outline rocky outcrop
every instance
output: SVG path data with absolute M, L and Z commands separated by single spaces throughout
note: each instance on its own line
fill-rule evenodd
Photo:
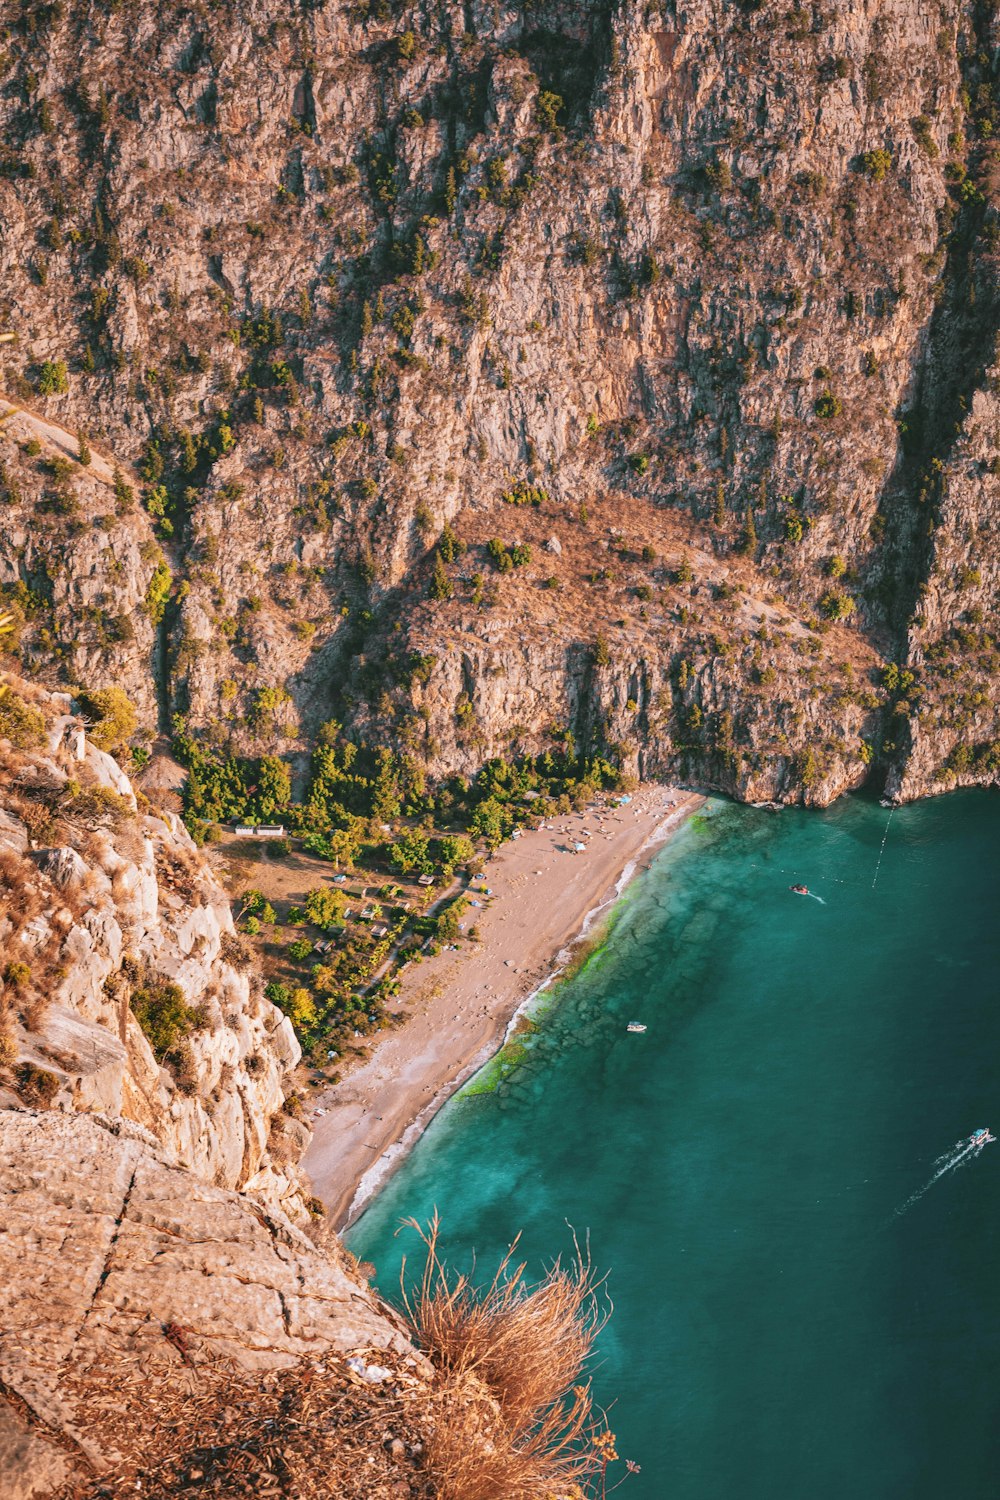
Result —
M 336 1259 L 322 1253 L 279 1212 L 264 1210 L 256 1200 L 209 1185 L 165 1158 L 150 1134 L 122 1120 L 115 1125 L 77 1115 L 0 1110 L 0 1462 L 5 1500 L 31 1500 L 113 1469 L 120 1456 L 106 1445 L 82 1398 L 96 1384 L 107 1398 L 109 1377 L 128 1388 L 165 1365 L 191 1379 L 224 1363 L 259 1373 L 303 1364 L 325 1366 L 351 1354 L 359 1370 L 381 1380 L 405 1361 L 411 1373 L 422 1368 L 398 1319 Z
M 137 707 L 145 733 L 156 733 L 159 712 L 156 683 L 159 653 L 157 630 L 169 588 L 169 569 L 147 513 L 139 507 L 135 475 L 115 474 L 110 464 L 90 450 L 88 464 L 78 463 L 79 440 L 19 410 L 0 412 L 7 444 L 0 446 L 0 493 L 4 522 L 0 532 L 0 597 L 15 626 L 15 639 L 24 667 L 34 676 L 52 675 L 54 665 L 64 681 L 95 690 L 114 684 L 123 688 Z
M 0 791 L 2 874 L 7 899 L 0 921 L 4 1025 L 0 1102 L 29 1101 L 42 1089 L 53 1108 L 128 1120 L 146 1129 L 167 1158 L 220 1187 L 243 1189 L 303 1220 L 309 1191 L 295 1166 L 309 1137 L 286 1082 L 301 1053 L 289 1021 L 263 997 L 248 954 L 235 932 L 228 900 L 177 817 L 143 808 L 117 762 L 86 739 L 66 700 L 36 694 L 48 737 L 34 749 L 8 747 Z

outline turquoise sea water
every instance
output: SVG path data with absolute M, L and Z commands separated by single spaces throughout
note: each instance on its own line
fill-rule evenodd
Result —
M 595 1388 L 611 1412 L 620 1452 L 643 1466 L 619 1493 L 635 1500 L 996 1500 L 1000 1453 L 1000 1143 L 942 1176 L 900 1216 L 896 1211 L 934 1172 L 933 1161 L 982 1124 L 1000 1134 L 1000 797 L 967 792 L 895 811 L 852 798 L 821 814 L 786 810 L 777 815 L 713 802 L 624 894 L 605 945 L 559 993 L 523 1058 L 494 1092 L 456 1097 L 348 1237 L 352 1250 L 375 1263 L 383 1290 L 395 1293 L 401 1254 L 418 1250 L 413 1233 L 394 1234 L 402 1217 L 441 1211 L 447 1255 L 467 1268 L 471 1250 L 488 1274 L 516 1231 L 534 1269 L 572 1246 L 567 1223 L 589 1234 L 595 1263 L 609 1270 L 615 1313 L 601 1340 Z M 788 892 L 792 881 L 805 881 L 823 902 Z M 625 1032 L 632 1018 L 648 1024 L 645 1036 Z

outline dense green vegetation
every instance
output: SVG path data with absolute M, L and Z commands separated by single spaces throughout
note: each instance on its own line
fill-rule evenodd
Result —
M 168 1059 L 180 1043 L 201 1021 L 200 1012 L 187 1004 L 183 992 L 178 985 L 148 976 L 131 997 L 131 1008 L 157 1059 L 162 1062 Z
M 447 884 L 461 867 L 472 873 L 478 849 L 493 850 L 520 826 L 588 802 L 596 792 L 618 785 L 621 774 L 604 758 L 579 756 L 568 732 L 557 737 L 557 747 L 538 756 L 488 762 L 471 782 L 458 776 L 432 788 L 418 762 L 409 754 L 353 742 L 331 721 L 319 734 L 303 798 L 294 801 L 288 767 L 274 756 L 251 759 L 221 755 L 178 727 L 174 745 L 190 770 L 185 790 L 185 820 L 198 841 L 216 837 L 221 820 L 279 820 L 307 851 L 328 860 L 343 873 L 358 864 L 368 873 L 354 882 L 310 890 L 302 906 L 289 906 L 280 918 L 261 890 L 245 891 L 239 918 L 244 933 L 264 939 L 273 978 L 265 992 L 290 1018 L 315 1061 L 321 1062 L 350 1035 L 386 1024 L 384 1000 L 396 990 L 398 968 L 461 937 L 460 918 L 467 898 L 459 891 L 422 890 L 415 904 L 391 877 Z M 377 889 L 361 882 L 378 878 Z
M 206 746 L 179 724 L 174 742 L 176 753 L 189 770 L 184 795 L 184 818 L 195 839 L 202 842 L 212 835 L 213 825 L 233 820 L 282 821 L 314 852 L 347 869 L 365 852 L 367 859 L 381 857 L 402 871 L 453 868 L 470 857 L 470 851 L 452 835 L 429 843 L 410 831 L 392 839 L 399 821 L 414 821 L 425 831 L 446 827 L 495 848 L 532 814 L 529 804 L 538 800 L 534 812 L 544 815 L 586 800 L 597 791 L 618 785 L 621 773 L 601 756 L 577 756 L 571 734 L 562 734 L 557 749 L 511 761 L 496 758 L 486 763 L 472 782 L 456 776 L 431 789 L 422 768 L 411 755 L 384 747 L 373 748 L 346 738 L 334 721 L 321 730 L 313 755 L 309 783 L 303 800 L 293 801 L 290 770 L 279 757 L 246 758 L 221 754 Z

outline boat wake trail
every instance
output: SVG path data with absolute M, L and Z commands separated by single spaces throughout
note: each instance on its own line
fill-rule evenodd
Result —
M 895 1217 L 900 1217 L 918 1202 L 939 1179 L 980 1156 L 985 1146 L 996 1139 L 985 1129 L 980 1129 L 967 1139 L 956 1143 L 954 1147 L 933 1162 L 934 1171 L 926 1183 L 895 1210 Z
M 821 904 L 826 904 L 824 898 L 817 895 L 813 892 L 809 891 L 804 893 Z

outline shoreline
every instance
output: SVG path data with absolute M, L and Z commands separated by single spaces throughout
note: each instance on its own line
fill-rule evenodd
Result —
M 479 939 L 407 967 L 392 1008 L 403 1017 L 398 1026 L 381 1034 L 369 1054 L 336 1085 L 313 1098 L 310 1123 L 315 1133 L 301 1162 L 338 1233 L 350 1226 L 401 1163 L 445 1103 L 502 1049 L 533 1002 L 559 978 L 573 954 L 634 878 L 705 799 L 702 795 L 660 785 L 643 785 L 623 807 L 611 799 L 556 819 L 501 846 L 475 886 L 489 886 L 489 898 L 470 885 L 468 894 L 483 905 L 466 909 L 462 925 L 479 928 Z

